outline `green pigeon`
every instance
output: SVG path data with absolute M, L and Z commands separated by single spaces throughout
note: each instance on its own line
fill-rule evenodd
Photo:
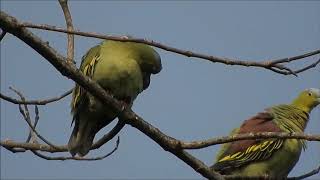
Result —
M 302 149 L 306 149 L 305 140 L 289 139 L 279 139 L 274 138 L 270 139 L 244 140 L 224 144 L 218 153 L 216 159 L 216 163 L 210 168 L 224 175 L 255 176 L 261 176 L 278 179 L 282 179 L 286 178 L 299 159 Z M 320 89 L 310 88 L 301 92 L 296 99 L 295 98 L 291 104 L 283 104 L 270 107 L 263 112 L 261 112 L 245 121 L 240 127 L 233 130 L 230 135 L 242 134 L 246 133 L 269 132 L 303 133 L 308 122 L 310 111 L 320 103 Z
M 98 45 L 93 47 L 83 56 L 80 68 L 82 73 L 98 83 L 103 88 L 126 106 L 131 107 L 138 94 L 147 89 L 150 83 L 150 78 L 151 74 L 156 74 L 160 72 L 162 68 L 160 56 L 154 49 L 147 45 L 139 43 L 127 42 L 122 42 L 107 40 Z M 74 128 L 68 143 L 68 149 L 72 156 L 78 155 L 81 156 L 85 156 L 89 151 L 92 145 L 96 133 L 111 122 L 117 117 L 117 114 L 111 110 L 108 106 L 104 105 L 83 88 L 76 83 L 73 93 L 71 105 L 71 111 L 73 116 Z

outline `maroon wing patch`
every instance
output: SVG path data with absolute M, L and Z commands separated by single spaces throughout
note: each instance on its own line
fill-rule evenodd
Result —
M 283 145 L 284 140 L 280 139 L 259 139 L 255 140 L 243 140 L 232 142 L 226 150 L 221 156 L 220 160 L 212 166 L 213 169 L 223 174 L 229 174 L 233 169 L 247 164 L 253 161 L 265 160 L 271 156 L 273 152 L 279 149 Z M 257 114 L 244 122 L 239 129 L 237 134 L 241 134 L 263 132 L 281 132 L 282 130 L 276 125 L 274 121 L 272 121 L 274 117 L 267 111 Z

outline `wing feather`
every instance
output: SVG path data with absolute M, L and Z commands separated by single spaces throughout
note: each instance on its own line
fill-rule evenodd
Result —
M 236 141 L 224 146 L 223 154 L 220 152 L 216 163 L 211 167 L 215 170 L 220 172 L 224 174 L 225 173 L 235 168 L 240 167 L 254 161 L 261 161 L 269 158 L 273 153 L 281 148 L 284 143 L 284 139 L 259 139 L 257 140 L 246 140 Z M 235 134 L 240 134 L 262 132 L 280 132 L 282 131 L 276 124 L 273 120 L 273 115 L 267 111 L 259 113 L 257 115 L 245 121 L 244 122 L 239 129 Z

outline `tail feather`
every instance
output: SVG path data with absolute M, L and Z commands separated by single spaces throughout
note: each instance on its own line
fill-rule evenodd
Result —
M 75 125 L 69 140 L 68 145 L 68 149 L 72 156 L 74 156 L 77 154 L 81 155 L 79 156 L 84 156 L 88 153 L 91 148 L 95 135 L 100 129 L 97 129 L 95 120 L 92 120 L 80 118 L 75 120 Z
M 92 146 L 94 138 L 96 134 L 101 129 L 109 124 L 115 117 L 96 116 L 96 113 L 95 115 L 85 112 L 76 115 L 74 118 L 75 125 L 69 140 L 68 145 L 68 149 L 71 155 L 74 156 L 77 154 L 80 156 L 85 156 L 90 150 Z

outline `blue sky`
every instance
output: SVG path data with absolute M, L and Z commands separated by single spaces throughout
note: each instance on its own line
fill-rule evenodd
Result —
M 70 1 L 70 7 L 75 28 L 80 30 L 119 35 L 131 35 L 135 37 L 148 38 L 174 47 L 217 56 L 248 60 L 257 60 L 287 57 L 318 49 L 320 45 L 319 37 L 320 31 L 320 2 L 314 1 L 301 2 L 297 1 L 286 2 L 264 1 L 255 2 L 249 1 L 220 1 L 161 1 L 156 2 L 142 1 L 137 2 L 125 1 Z M 139 96 L 133 106 L 134 111 L 166 134 L 182 140 L 198 140 L 218 136 L 227 135 L 231 129 L 240 125 L 242 121 L 267 107 L 277 104 L 290 102 L 301 90 L 311 87 L 320 88 L 320 67 L 312 69 L 299 75 L 299 77 L 279 75 L 267 70 L 215 64 L 199 59 L 186 57 L 157 49 L 163 60 L 163 70 L 159 75 L 153 76 L 150 87 Z M 1 148 L 1 178 L 43 179 L 50 178 L 64 179 L 69 178 L 81 179 L 132 178 L 202 178 L 198 174 L 173 155 L 165 151 L 153 141 L 134 128 L 127 126 L 120 132 L 121 140 L 119 150 L 113 155 L 101 161 L 88 162 L 78 161 L 48 161 L 35 157 L 31 152 L 15 154 Z M 50 97 L 60 94 L 73 87 L 74 82 L 64 77 L 39 55 L 22 42 L 8 34 L 1 43 L 1 92 L 14 97 L 8 86 L 12 86 L 24 92 L 27 98 L 34 99 Z M 9 1 L 1 1 L 1 9 L 23 21 L 55 25 L 61 27 L 65 27 L 64 16 L 57 1 Z M 72 129 L 70 127 L 71 118 L 69 106 L 70 96 L 61 101 L 40 107 L 40 118 L 38 129 L 40 133 L 56 144 L 66 144 Z M 24 141 L 28 132 L 27 125 L 20 116 L 16 106 L 1 100 L 1 140 L 8 138 L 18 141 Z M 298 175 L 316 168 L 320 163 L 320 143 L 308 142 L 308 149 L 304 152 L 290 175 Z M 34 30 L 32 31 L 48 42 L 62 54 L 66 54 L 66 34 Z M 100 40 L 76 36 L 75 41 L 75 56 L 78 66 L 82 56 L 88 48 L 100 42 Z M 200 150 L 189 151 L 210 166 L 220 146 L 215 146 Z M 318 106 L 311 114 L 306 132 L 319 134 L 320 109 Z M 90 153 L 91 156 L 106 153 L 114 147 L 114 140 L 94 152 Z M 292 68 L 300 68 L 304 63 L 297 62 L 291 65 Z M 318 56 L 305 60 L 311 64 Z M 101 135 L 110 128 L 106 128 L 98 135 Z M 320 178 L 319 174 L 312 178 Z

